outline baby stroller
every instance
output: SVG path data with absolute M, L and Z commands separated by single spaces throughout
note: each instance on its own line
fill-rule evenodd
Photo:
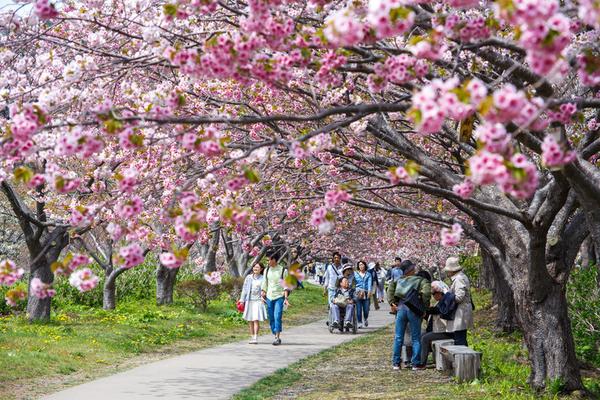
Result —
M 352 334 L 356 334 L 357 330 L 357 323 L 358 325 L 356 307 L 353 307 L 352 327 L 345 328 L 343 322 L 345 318 L 346 308 L 340 308 L 340 323 L 338 329 L 341 333 L 348 332 L 352 331 Z M 328 320 L 327 324 L 330 333 L 334 333 L 335 329 L 333 325 L 334 321 L 333 305 L 330 305 L 328 313 Z

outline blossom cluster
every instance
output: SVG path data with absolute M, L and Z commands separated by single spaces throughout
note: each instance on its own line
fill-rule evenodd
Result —
M 454 223 L 451 229 L 446 228 L 442 228 L 441 233 L 441 240 L 440 242 L 443 247 L 457 246 L 460 242 L 463 231 L 463 229 L 460 224 Z
M 558 143 L 555 137 L 551 135 L 547 135 L 544 139 L 544 141 L 542 144 L 542 160 L 543 164 L 549 168 L 559 168 L 568 163 L 572 162 L 576 157 L 576 152 L 569 150 L 564 150 L 562 146 Z
M 51 284 L 44 283 L 40 278 L 34 277 L 30 283 L 30 288 L 31 294 L 39 299 L 42 299 L 54 297 L 56 294 L 56 290 L 51 287 Z
M 326 207 L 329 209 L 333 208 L 337 205 L 344 202 L 350 200 L 352 196 L 347 192 L 341 189 L 337 188 L 336 189 L 328 190 L 325 194 L 324 198 Z
M 99 278 L 95 275 L 91 269 L 87 268 L 83 268 L 72 273 L 69 279 L 69 283 L 74 287 L 78 289 L 81 293 L 89 291 L 95 288 L 99 282 Z
M 0 264 L 0 284 L 3 285 L 10 286 L 12 285 L 23 276 L 24 272 L 24 268 L 17 268 L 16 264 L 12 260 L 3 260 Z
M 411 177 L 404 167 L 391 167 L 386 173 L 386 175 L 392 185 L 396 185 L 400 183 L 409 183 L 413 181 Z
M 387 58 L 384 63 L 378 63 L 373 66 L 374 74 L 370 74 L 367 81 L 369 88 L 372 92 L 382 92 L 386 87 L 389 81 L 396 84 L 403 84 L 415 79 L 423 78 L 427 73 L 429 69 L 427 62 L 423 60 L 419 60 L 412 56 L 405 54 L 400 55 Z
M 222 277 L 220 272 L 218 271 L 214 271 L 207 274 L 204 274 L 204 279 L 212 285 L 216 285 L 221 284 L 222 280 Z
M 140 264 L 144 261 L 144 253 L 141 247 L 138 243 L 133 243 L 128 245 L 121 248 L 118 253 L 117 262 L 125 268 L 129 269 L 134 267 Z

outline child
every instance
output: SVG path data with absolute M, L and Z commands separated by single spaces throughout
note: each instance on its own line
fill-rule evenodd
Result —
M 259 331 L 259 322 L 266 320 L 267 313 L 261 294 L 261 288 L 264 278 L 262 275 L 264 268 L 259 262 L 253 266 L 252 273 L 247 276 L 244 283 L 240 299 L 240 303 L 244 303 L 244 309 L 243 318 L 249 322 L 249 327 L 251 335 L 250 344 L 258 344 L 257 338 Z

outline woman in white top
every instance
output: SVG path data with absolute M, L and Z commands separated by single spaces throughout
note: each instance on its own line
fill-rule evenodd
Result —
M 251 337 L 249 343 L 254 344 L 258 344 L 257 337 L 259 332 L 260 322 L 267 320 L 267 313 L 261 294 L 261 288 L 264 277 L 263 276 L 264 267 L 259 262 L 253 266 L 252 271 L 245 279 L 240 299 L 240 302 L 244 304 L 243 318 L 249 322 L 249 326 Z

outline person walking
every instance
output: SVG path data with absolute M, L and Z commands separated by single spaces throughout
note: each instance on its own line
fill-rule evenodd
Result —
M 378 302 L 384 302 L 385 294 L 385 281 L 386 273 L 385 269 L 381 267 L 380 263 L 376 263 L 375 270 L 376 270 L 377 282 L 377 298 Z
M 357 264 L 357 271 L 354 272 L 355 292 L 357 307 L 357 316 L 358 328 L 368 327 L 368 321 L 370 302 L 369 294 L 370 294 L 372 287 L 372 275 L 367 269 L 367 264 L 363 261 L 359 261 Z M 363 317 L 364 319 L 364 326 L 363 323 Z
M 337 288 L 338 279 L 342 277 L 342 273 L 341 254 L 338 252 L 334 252 L 332 256 L 332 263 L 327 264 L 323 286 L 325 287 L 324 292 L 326 292 L 328 296 L 328 304 L 332 304 L 333 297 Z
M 256 263 L 252 268 L 252 272 L 245 278 L 240 298 L 240 302 L 244 304 L 243 318 L 248 321 L 251 337 L 249 344 L 257 344 L 258 342 L 257 338 L 259 333 L 260 326 L 260 322 L 267 320 L 267 313 L 261 293 L 262 284 L 264 279 L 263 275 L 264 267 L 260 263 Z
M 285 290 L 281 282 L 286 278 L 288 271 L 279 262 L 279 256 L 275 251 L 269 255 L 269 264 L 264 277 L 261 287 L 263 300 L 265 299 L 267 306 L 267 312 L 271 330 L 274 336 L 273 345 L 281 345 L 281 340 L 280 335 L 282 331 L 282 319 L 284 306 L 289 307 L 288 295 L 289 291 Z
M 393 348 L 392 365 L 394 370 L 400 369 L 401 361 L 401 352 L 407 325 L 410 326 L 412 349 L 412 355 L 411 360 L 412 364 L 415 369 L 420 362 L 420 346 L 422 315 L 416 314 L 416 303 L 420 303 L 420 308 L 428 307 L 430 300 L 431 285 L 423 278 L 415 275 L 416 271 L 416 265 L 409 260 L 402 261 L 403 276 L 396 282 L 392 280 L 388 289 L 388 301 L 392 307 L 392 311 L 396 311 L 395 334 Z
M 323 286 L 324 282 L 325 275 L 325 271 L 326 265 L 320 262 L 319 261 L 316 265 L 316 275 L 318 279 L 319 285 Z
M 370 294 L 371 304 L 373 304 L 375 309 L 375 310 L 379 310 L 380 306 L 379 307 L 379 302 L 377 296 L 377 291 L 379 287 L 378 278 L 377 274 L 376 267 L 379 263 L 373 263 L 368 270 L 371 275 L 372 284 L 372 288 Z
M 396 258 L 395 256 L 395 261 L 391 268 L 387 271 L 386 277 L 386 281 L 390 282 L 392 281 L 396 282 L 402 277 L 403 273 L 401 266 L 402 262 L 402 261 L 401 257 L 397 256 Z
M 467 330 L 473 328 L 473 306 L 470 289 L 470 282 L 468 278 L 464 273 L 457 257 L 449 257 L 446 261 L 444 272 L 446 272 L 452 281 L 449 291 L 454 294 L 456 305 L 456 309 L 453 320 L 448 321 L 446 331 L 453 334 L 455 345 L 461 345 L 468 346 L 467 337 Z
M 433 281 L 431 284 L 431 292 L 433 297 L 437 302 L 435 306 L 429 308 L 427 312 L 428 316 L 429 316 L 428 331 L 421 336 L 421 348 L 420 363 L 417 367 L 417 369 L 425 369 L 427 362 L 428 356 L 432 349 L 431 345 L 433 341 L 447 339 L 453 339 L 453 334 L 446 332 L 447 328 L 447 322 L 448 316 L 442 315 L 442 310 L 440 310 L 440 305 L 445 294 L 449 292 L 449 288 L 443 281 Z M 431 325 L 431 329 L 429 332 L 429 325 Z

